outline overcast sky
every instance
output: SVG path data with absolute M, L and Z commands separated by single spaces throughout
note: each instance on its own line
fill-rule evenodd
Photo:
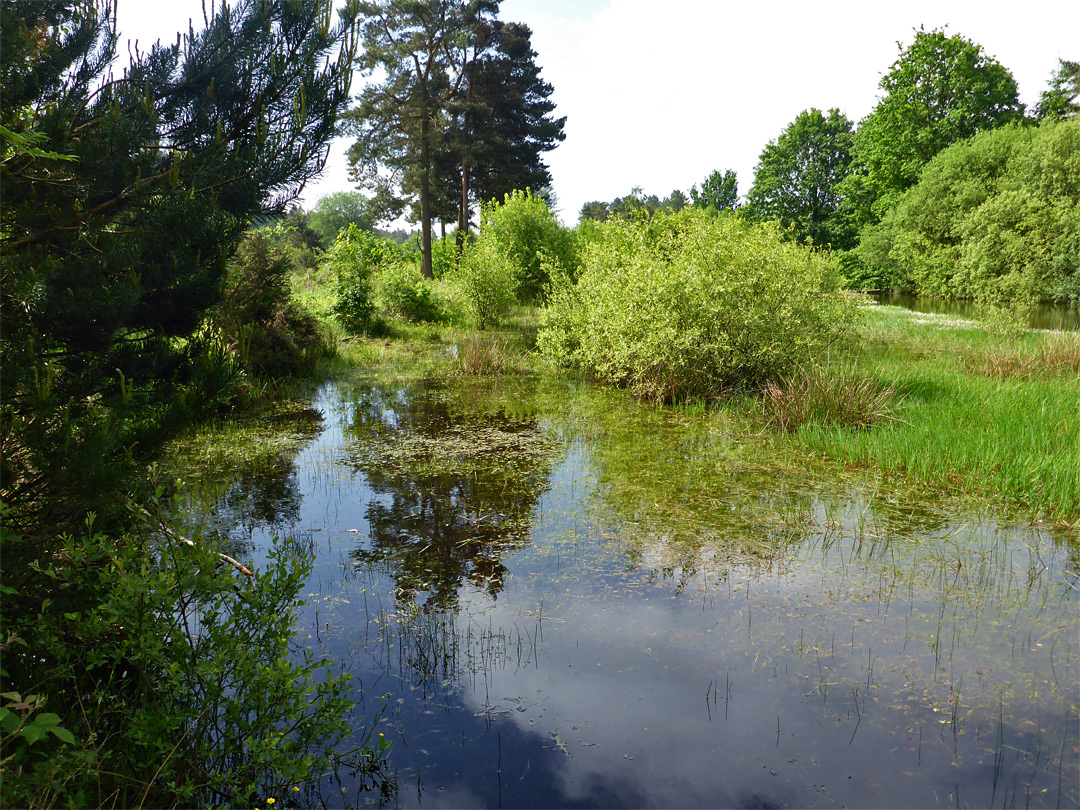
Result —
M 1080 3 L 1075 0 L 1032 0 L 1008 4 L 979 0 L 831 1 L 729 2 L 725 0 L 503 0 L 500 19 L 529 24 L 543 77 L 553 85 L 558 116 L 566 116 L 566 140 L 547 156 L 563 222 L 574 225 L 583 202 L 625 196 L 635 185 L 662 198 L 677 188 L 685 192 L 715 169 L 735 169 L 741 196 L 749 190 L 760 151 L 804 109 L 837 107 L 856 123 L 875 106 L 880 79 L 920 27 L 944 27 L 975 42 L 1014 73 L 1023 103 L 1034 104 L 1060 58 L 1080 60 Z M 202 0 L 118 0 L 118 22 L 123 40 L 138 37 L 141 47 L 158 38 L 171 43 L 190 18 L 201 28 Z M 308 208 L 324 194 L 349 189 L 343 143 L 335 143 L 322 178 L 306 187 L 301 202 Z

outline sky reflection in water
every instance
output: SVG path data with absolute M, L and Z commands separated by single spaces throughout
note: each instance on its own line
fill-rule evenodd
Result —
M 1080 799 L 1078 552 L 1075 540 L 864 495 L 769 464 L 750 440 L 736 442 L 705 419 L 690 425 L 619 397 L 566 389 L 548 397 L 522 382 L 515 392 L 477 383 L 442 389 L 326 386 L 314 405 L 325 414 L 324 430 L 266 483 L 282 499 L 279 520 L 249 513 L 235 520 L 232 535 L 250 540 L 257 564 L 274 534 L 290 534 L 317 554 L 298 636 L 355 675 L 358 728 L 386 705 L 380 728 L 391 741 L 401 805 L 481 807 L 1077 806 Z M 344 801 L 333 785 L 322 795 L 331 805 Z

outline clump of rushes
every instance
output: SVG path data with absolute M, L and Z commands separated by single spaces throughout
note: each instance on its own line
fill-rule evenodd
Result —
M 1016 378 L 1029 378 L 1040 375 L 1071 375 L 1080 374 L 1080 334 L 1059 332 L 1040 343 L 1036 351 L 1024 351 L 1015 343 L 972 352 L 962 357 L 962 362 L 966 370 L 981 375 L 1005 379 Z
M 458 345 L 457 365 L 460 373 L 472 375 L 493 375 L 503 373 L 511 369 L 514 365 L 513 354 L 509 347 L 509 340 L 504 338 L 488 338 L 478 335 L 472 335 Z
M 898 399 L 894 388 L 862 374 L 854 367 L 849 370 L 813 366 L 808 368 L 800 367 L 794 372 L 775 381 L 768 381 L 762 388 L 762 411 L 767 424 L 783 432 L 793 431 L 805 424 L 816 424 L 855 428 L 868 428 L 877 422 L 895 418 L 892 414 L 902 398 Z

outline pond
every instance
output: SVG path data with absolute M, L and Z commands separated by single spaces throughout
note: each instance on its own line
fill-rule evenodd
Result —
M 982 309 L 975 301 L 919 297 L 912 294 L 892 292 L 892 293 L 874 293 L 873 298 L 879 303 L 891 306 L 897 306 L 918 312 L 933 314 L 942 314 L 978 320 Z M 1027 327 L 1035 329 L 1076 330 L 1080 329 L 1080 309 L 1063 305 L 1040 304 L 1029 308 L 1027 315 Z
M 391 802 L 410 807 L 798 807 L 1077 806 L 1080 801 L 1080 546 L 1052 529 L 928 502 L 810 461 L 796 462 L 732 417 L 652 408 L 582 384 L 527 377 L 504 382 L 385 383 L 371 379 L 325 385 L 271 458 L 191 473 L 188 511 L 260 565 L 275 535 L 289 536 L 316 556 L 296 638 L 353 675 L 354 722 L 360 737 L 375 723 L 387 739 L 398 791 Z M 312 804 L 364 806 L 378 797 L 339 773 L 305 798 Z

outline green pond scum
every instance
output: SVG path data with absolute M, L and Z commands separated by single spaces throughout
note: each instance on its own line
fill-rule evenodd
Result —
M 765 430 L 752 403 L 658 408 L 584 381 L 538 373 L 482 375 L 435 371 L 449 354 L 415 375 L 398 370 L 352 375 L 327 384 L 288 419 L 192 437 L 174 456 L 186 514 L 199 521 L 214 515 L 223 546 L 259 565 L 274 536 L 287 536 L 316 560 L 295 627 L 297 644 L 352 676 L 356 736 L 383 733 L 398 804 L 409 806 L 805 807 L 1076 807 L 1080 800 L 1080 546 L 1068 525 L 972 494 L 929 489 L 924 481 L 837 463 L 832 455 L 797 450 L 812 438 Z M 318 781 L 303 801 L 341 807 L 380 801 L 361 781 L 339 772 Z

